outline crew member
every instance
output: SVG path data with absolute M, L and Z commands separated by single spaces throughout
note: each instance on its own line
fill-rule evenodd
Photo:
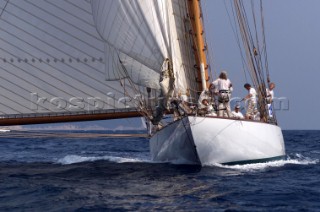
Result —
M 218 116 L 223 117 L 223 116 L 228 117 L 232 117 L 232 115 L 230 107 L 230 102 L 231 94 L 232 90 L 233 90 L 231 81 L 228 79 L 226 71 L 222 71 L 220 74 L 218 79 L 211 83 L 214 85 L 215 85 L 218 92 Z
M 247 103 L 246 119 L 253 119 L 254 114 L 254 110 L 256 107 L 256 90 L 248 83 L 247 82 L 244 86 L 245 89 L 248 90 L 248 94 L 244 99 L 244 100 L 248 100 Z
M 232 114 L 234 118 L 243 119 L 244 119 L 244 117 L 240 110 L 240 105 L 236 105 L 234 109 L 234 111 L 232 111 Z
M 260 113 L 256 107 L 254 110 L 253 120 L 258 121 L 260 121 L 261 120 Z
M 275 83 L 271 82 L 270 84 L 269 82 L 269 88 L 266 89 L 267 95 L 266 99 L 267 103 L 268 113 L 270 118 L 274 117 L 273 116 L 273 111 L 272 104 L 274 96 L 274 92 L 273 90 L 275 87 Z

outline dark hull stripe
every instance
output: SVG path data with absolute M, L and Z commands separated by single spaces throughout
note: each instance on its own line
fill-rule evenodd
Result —
M 232 162 L 222 163 L 222 165 L 242 165 L 246 164 L 261 163 L 269 162 L 272 161 L 283 160 L 287 157 L 284 155 L 280 156 L 279 156 L 268 158 L 260 159 L 250 160 L 238 161 Z

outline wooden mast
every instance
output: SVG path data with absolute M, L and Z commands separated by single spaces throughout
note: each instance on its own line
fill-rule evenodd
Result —
M 208 88 L 209 83 L 208 68 L 206 57 L 206 48 L 204 39 L 203 34 L 204 34 L 202 18 L 200 7 L 200 0 L 188 0 L 188 3 L 189 13 L 192 24 L 193 31 L 192 32 L 193 34 L 194 52 L 196 60 L 196 67 L 198 71 L 198 75 L 197 79 L 198 85 L 199 90 L 202 91 Z

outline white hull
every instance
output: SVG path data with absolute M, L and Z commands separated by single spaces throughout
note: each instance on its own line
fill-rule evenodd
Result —
M 190 164 L 202 164 L 202 165 L 219 163 L 220 164 L 235 164 L 248 163 L 273 160 L 285 157 L 285 149 L 283 137 L 281 129 L 277 126 L 265 123 L 241 120 L 225 119 L 213 117 L 200 117 L 188 116 L 167 126 L 153 135 L 150 141 L 150 147 L 152 158 L 155 161 Z

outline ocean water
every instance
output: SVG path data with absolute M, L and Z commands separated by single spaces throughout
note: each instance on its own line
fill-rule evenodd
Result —
M 12 132 L 0 135 L 0 211 L 121 211 L 125 210 L 136 211 L 166 210 L 171 211 L 314 211 L 320 211 L 320 131 L 283 131 L 286 145 L 287 159 L 275 162 L 234 166 L 213 165 L 204 167 L 168 164 L 164 163 L 154 163 L 150 160 L 148 139 L 142 138 L 102 138 L 98 136 L 70 137 L 61 135 L 57 136 L 57 132 Z M 80 132 L 84 135 L 97 132 Z

